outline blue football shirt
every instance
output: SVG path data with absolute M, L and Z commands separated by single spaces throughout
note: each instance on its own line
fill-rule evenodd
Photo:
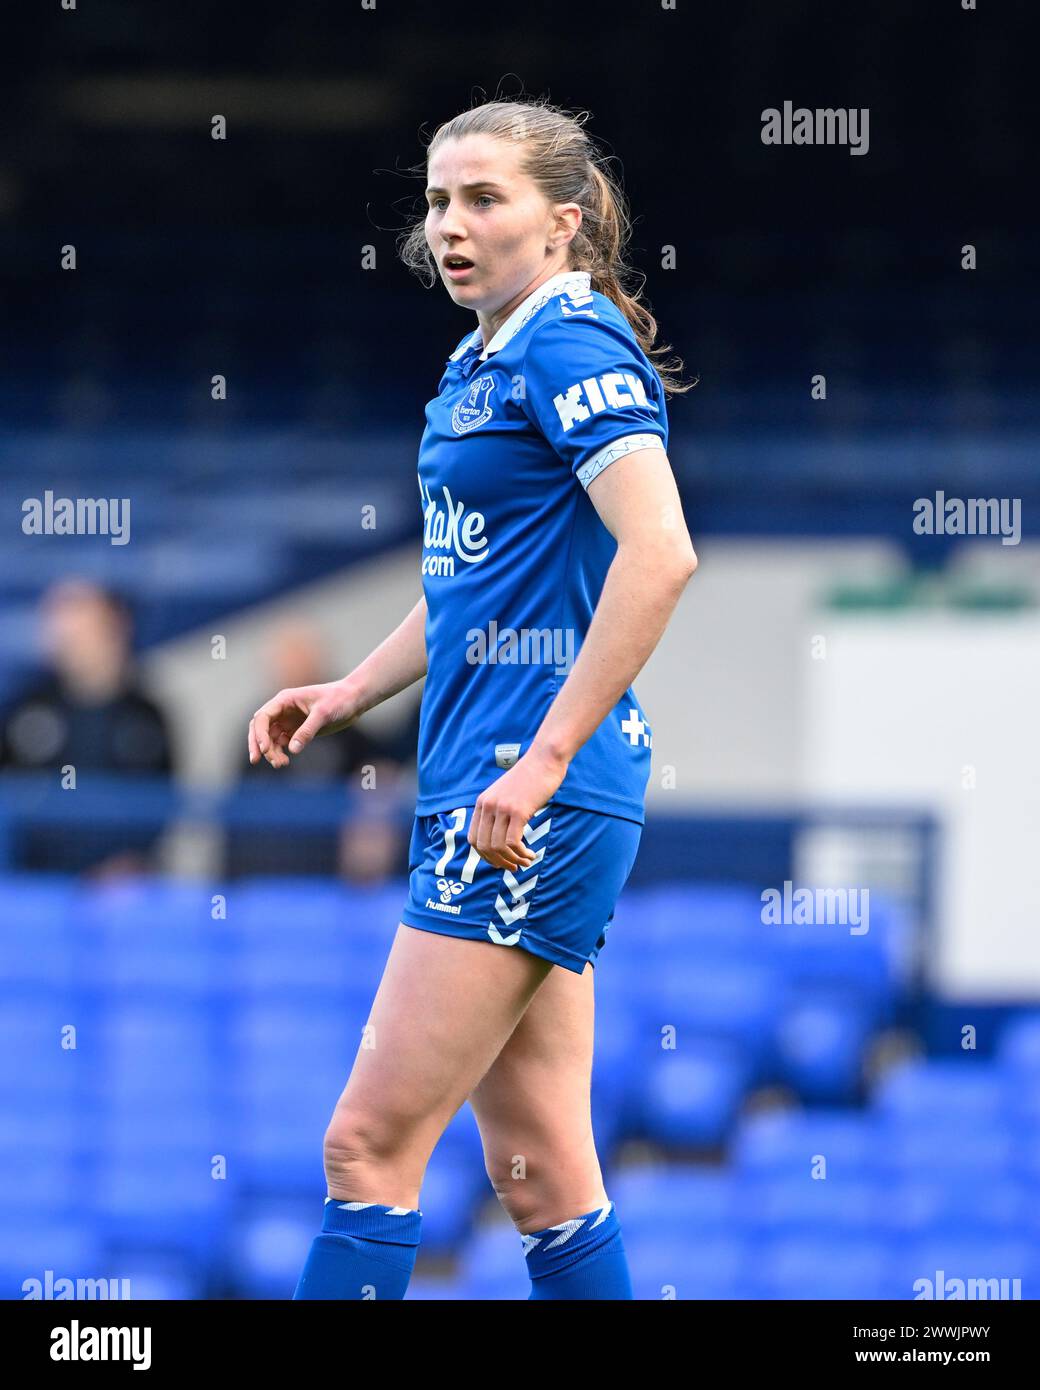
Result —
M 620 309 L 592 287 L 590 273 L 567 271 L 550 278 L 525 299 L 484 348 L 480 329 L 468 334 L 449 359 L 435 398 L 428 403 L 417 465 L 423 523 L 422 579 L 428 611 L 425 633 L 428 670 L 420 713 L 417 814 L 426 815 L 470 804 L 526 752 L 581 648 L 617 545 L 585 492 L 597 474 L 630 451 L 667 446 L 668 430 L 663 385 Z M 644 822 L 644 794 L 650 770 L 652 736 L 644 712 L 630 687 L 572 760 L 555 798 L 560 802 Z

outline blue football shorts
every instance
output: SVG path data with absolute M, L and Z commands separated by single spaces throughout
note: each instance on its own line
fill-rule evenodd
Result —
M 603 947 L 618 897 L 634 864 L 642 831 L 639 822 L 551 801 L 532 816 L 522 835 L 536 857 L 534 864 L 517 872 L 496 867 L 479 857 L 467 840 L 474 807 L 415 817 L 409 852 L 409 898 L 400 918 L 404 924 L 430 932 L 490 942 L 501 947 L 518 947 L 581 974 Z

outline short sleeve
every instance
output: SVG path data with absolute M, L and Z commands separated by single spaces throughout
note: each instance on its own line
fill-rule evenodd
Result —
M 523 409 L 584 487 L 614 461 L 639 449 L 666 447 L 667 433 L 663 392 L 656 374 L 625 331 L 604 319 L 585 314 L 551 320 L 533 332 L 523 362 Z

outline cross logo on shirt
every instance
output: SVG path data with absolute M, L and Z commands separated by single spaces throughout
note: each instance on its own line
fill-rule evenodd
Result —
M 630 746 L 634 746 L 641 741 L 643 746 L 652 747 L 652 736 L 647 725 L 640 719 L 638 711 L 632 707 L 629 712 L 629 716 L 621 721 L 621 730 L 629 736 Z

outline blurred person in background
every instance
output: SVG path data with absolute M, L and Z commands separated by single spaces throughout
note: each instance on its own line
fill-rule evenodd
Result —
M 91 772 L 120 777 L 168 777 L 174 773 L 174 757 L 167 718 L 138 682 L 132 655 L 133 621 L 130 605 L 120 594 L 85 579 L 67 579 L 50 586 L 41 600 L 42 641 L 47 663 L 45 671 L 5 714 L 0 730 L 0 768 L 6 771 L 59 773 L 65 767 L 75 768 L 76 789 L 90 793 Z M 127 825 L 106 826 L 82 817 L 63 827 L 27 830 L 17 856 L 20 868 L 45 871 L 88 872 L 94 876 L 149 871 L 155 867 L 155 851 L 164 828 L 129 815 Z
M 408 714 L 388 729 L 377 733 L 362 720 L 345 730 L 340 738 L 317 741 L 312 759 L 293 761 L 288 774 L 291 781 L 308 786 L 345 784 L 351 789 L 369 791 L 360 811 L 352 815 L 331 835 L 314 832 L 304 849 L 281 829 L 229 828 L 225 842 L 225 871 L 230 878 L 248 875 L 337 874 L 352 882 L 374 883 L 407 869 L 407 836 L 392 811 L 393 796 L 415 762 L 420 702 L 415 701 Z M 266 655 L 271 684 L 284 689 L 314 686 L 326 680 L 328 663 L 320 633 L 304 621 L 283 623 L 271 636 Z M 273 769 L 265 762 L 252 763 L 245 748 L 238 770 L 239 784 L 251 787 L 274 784 Z

